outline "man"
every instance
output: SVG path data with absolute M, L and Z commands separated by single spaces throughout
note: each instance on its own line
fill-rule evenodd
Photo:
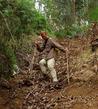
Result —
M 65 52 L 66 52 L 66 49 L 64 48 L 58 43 L 54 41 L 52 40 L 54 39 L 49 38 L 46 33 L 47 32 L 41 32 L 40 35 L 42 39 L 40 40 L 43 40 L 42 45 L 37 42 L 35 42 L 37 50 L 39 51 L 40 57 L 41 58 L 39 62 L 40 67 L 42 72 L 44 72 L 42 73 L 47 75 L 48 74 L 47 69 L 48 68 L 52 77 L 53 81 L 54 82 L 58 82 L 57 76 L 55 68 L 55 64 L 54 53 L 55 48 L 57 48 L 62 51 Z

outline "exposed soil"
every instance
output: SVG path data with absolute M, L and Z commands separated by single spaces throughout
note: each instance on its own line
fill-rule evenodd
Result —
M 60 51 L 56 52 L 56 68 L 58 75 L 59 83 L 59 87 L 55 87 L 53 86 L 51 78 L 46 78 L 42 75 L 41 71 L 36 69 L 29 73 L 27 69 L 28 67 L 28 62 L 23 61 L 23 64 L 21 64 L 21 67 L 22 71 L 17 75 L 9 80 L 9 85 L 12 87 L 1 87 L 0 90 L 0 109 L 98 109 L 98 83 L 97 64 L 97 51 L 96 54 L 91 52 L 91 48 L 89 43 L 91 39 L 85 38 L 79 38 L 77 39 L 68 39 L 60 40 L 60 43 L 65 47 L 67 46 L 69 50 L 69 64 L 68 68 L 69 68 L 70 79 L 70 83 L 68 85 L 67 74 L 67 62 L 66 55 Z M 22 57 L 19 60 L 19 62 L 22 63 Z

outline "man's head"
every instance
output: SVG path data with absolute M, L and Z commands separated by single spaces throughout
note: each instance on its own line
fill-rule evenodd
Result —
M 43 43 L 43 40 L 41 36 L 38 36 L 38 37 L 35 41 L 36 46 L 38 44 L 39 45 Z
M 47 40 L 48 36 L 47 38 L 47 33 L 45 32 L 40 32 L 40 36 L 45 40 Z

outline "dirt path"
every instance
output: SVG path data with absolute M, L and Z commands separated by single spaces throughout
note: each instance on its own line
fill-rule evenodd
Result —
M 66 59 L 65 54 L 59 52 L 56 54 L 58 54 L 56 58 L 57 62 L 56 64 L 56 68 L 58 72 L 58 77 L 60 81 L 60 89 L 57 89 L 52 86 L 52 84 L 51 79 L 45 80 L 40 72 L 40 70 L 34 70 L 32 73 L 31 77 L 29 77 L 27 72 L 26 70 L 13 78 L 9 81 L 13 88 L 9 90 L 2 88 L 0 90 L 0 109 L 98 109 L 98 74 L 96 74 L 94 67 L 95 64 L 93 63 L 94 59 L 93 55 L 90 50 L 89 45 L 89 43 L 87 43 L 86 39 L 80 40 L 82 39 L 76 39 L 74 40 L 70 40 L 70 44 L 69 51 L 70 51 L 69 56 L 70 66 L 69 64 L 70 71 L 70 75 L 71 73 L 72 77 L 70 85 L 67 84 L 66 77 Z M 60 42 L 63 46 L 68 46 L 68 41 L 65 40 Z M 32 81 L 32 85 L 28 83 L 30 82 L 28 81 Z

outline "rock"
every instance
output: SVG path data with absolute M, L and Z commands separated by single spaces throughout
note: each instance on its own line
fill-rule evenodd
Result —
M 26 79 L 24 80 L 19 82 L 19 87 L 26 86 L 28 87 L 33 85 L 33 82 L 30 80 Z
M 11 89 L 12 87 L 8 81 L 2 78 L 0 81 L 0 86 L 3 88 L 7 89 Z

